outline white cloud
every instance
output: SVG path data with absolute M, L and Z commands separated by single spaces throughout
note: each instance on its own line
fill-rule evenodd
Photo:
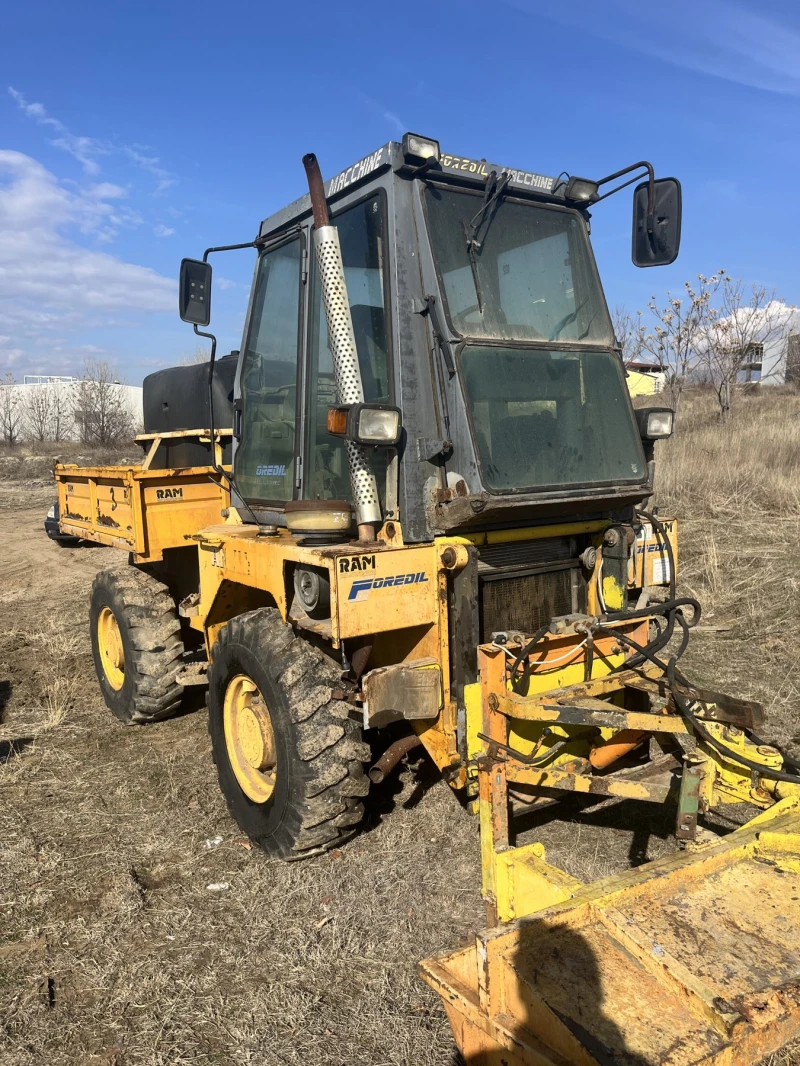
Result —
M 163 224 L 159 224 L 155 226 L 154 231 L 155 236 L 159 238 L 166 238 L 172 236 L 176 232 L 174 228 L 170 228 Z
M 90 137 L 74 135 L 64 123 L 50 114 L 42 104 L 37 102 L 29 103 L 24 94 L 11 86 L 8 92 L 26 116 L 40 125 L 50 128 L 58 135 L 50 144 L 67 152 L 80 162 L 86 174 L 93 176 L 99 174 L 98 156 L 121 155 L 156 178 L 157 183 L 153 195 L 159 195 L 179 182 L 177 177 L 162 166 L 160 158 L 152 153 L 146 145 L 117 145 Z
M 224 277 L 218 277 L 214 279 L 214 285 L 221 290 L 228 290 L 235 287 L 236 283 L 232 280 Z
M 529 0 L 504 0 L 508 5 L 538 18 L 546 18 L 630 49 L 639 56 L 650 55 L 683 68 L 766 91 L 792 95 L 800 95 L 800 67 L 796 61 L 800 49 L 800 27 L 797 22 L 773 17 L 754 6 L 749 10 L 729 0 L 672 0 L 666 16 L 664 5 L 647 5 L 634 0 L 619 0 L 599 5 L 593 0 L 574 0 L 570 5 L 542 5 Z
M 146 146 L 124 146 L 123 151 L 126 156 L 139 167 L 147 171 L 157 179 L 157 184 L 154 195 L 161 194 L 169 188 L 177 184 L 177 178 L 161 166 L 161 162 L 158 156 L 145 155 Z
M 124 261 L 106 252 L 84 247 L 74 237 L 84 233 L 103 239 L 125 220 L 120 213 L 121 187 L 105 183 L 92 185 L 85 189 L 68 187 L 34 159 L 16 151 L 0 150 L 0 334 L 5 335 L 0 347 L 0 370 L 61 344 L 65 336 L 94 325 L 105 325 L 120 314 L 131 317 L 144 312 L 173 311 L 175 283 L 149 268 Z
M 109 148 L 93 138 L 73 135 L 61 121 L 50 115 L 41 103 L 29 103 L 22 93 L 9 86 L 9 93 L 26 116 L 39 124 L 50 128 L 59 135 L 52 141 L 53 145 L 69 153 L 80 162 L 87 174 L 94 175 L 100 172 L 96 157 L 108 154 Z

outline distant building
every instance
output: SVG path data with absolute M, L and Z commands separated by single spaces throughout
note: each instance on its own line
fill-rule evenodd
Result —
M 139 431 L 143 423 L 143 387 L 113 382 L 98 383 L 61 375 L 25 375 L 22 382 L 5 385 L 0 384 L 0 388 L 12 390 L 13 402 L 22 413 L 22 438 L 74 440 L 79 441 L 92 438 L 91 426 L 104 416 L 96 410 L 83 410 L 87 406 L 97 408 L 99 390 L 105 390 L 106 405 L 115 404 L 129 416 L 134 431 Z
M 764 362 L 764 345 L 760 343 L 749 343 L 742 354 L 742 359 L 737 376 L 737 384 L 755 384 L 761 382 Z
M 633 360 L 625 364 L 628 389 L 631 396 L 656 394 L 663 389 L 666 379 L 666 365 L 640 360 Z

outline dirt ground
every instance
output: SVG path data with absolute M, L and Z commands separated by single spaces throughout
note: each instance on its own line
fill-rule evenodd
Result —
M 89 588 L 97 570 L 124 565 L 123 553 L 100 547 L 60 548 L 45 537 L 41 522 L 53 495 L 47 481 L 0 482 L 0 911 L 0 1063 L 4 1066 L 136 1066 L 318 1064 L 451 1066 L 458 1061 L 444 1011 L 416 974 L 418 959 L 465 942 L 483 924 L 477 826 L 446 787 L 424 769 L 395 776 L 371 798 L 367 828 L 341 850 L 296 865 L 271 861 L 252 848 L 230 819 L 216 782 L 203 710 L 146 728 L 123 728 L 104 708 L 94 676 L 86 618 Z M 649 820 L 638 805 L 615 804 L 590 810 L 540 814 L 526 831 L 546 845 L 549 858 L 583 879 L 606 874 L 672 849 L 669 814 Z M 746 694 L 745 662 L 731 643 L 727 660 L 739 682 L 733 693 Z M 694 655 L 708 682 L 710 656 L 721 639 L 711 635 Z M 784 740 L 798 724 L 784 715 L 780 732 Z M 800 1062 L 784 1053 L 779 1062 Z

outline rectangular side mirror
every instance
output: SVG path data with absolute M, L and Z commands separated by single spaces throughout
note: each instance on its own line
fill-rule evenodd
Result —
M 671 264 L 677 258 L 680 245 L 682 205 L 681 186 L 675 177 L 655 180 L 655 200 L 652 218 L 648 214 L 649 189 L 647 180 L 638 185 L 634 191 L 633 206 L 632 261 L 638 267 L 647 267 Z
M 212 269 L 209 263 L 192 259 L 184 258 L 181 262 L 179 282 L 179 312 L 181 320 L 202 327 L 209 326 L 211 314 L 210 298 L 211 294 Z

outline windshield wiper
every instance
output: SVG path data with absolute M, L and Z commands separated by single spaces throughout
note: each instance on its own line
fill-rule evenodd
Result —
M 483 296 L 478 267 L 477 255 L 482 249 L 482 245 L 503 194 L 510 180 L 510 175 L 504 172 L 498 181 L 497 172 L 492 170 L 487 178 L 483 200 L 479 209 L 469 223 L 462 222 L 477 300 L 478 311 L 483 314 Z M 483 226 L 483 240 L 478 240 L 478 235 Z
M 510 181 L 510 175 L 505 171 L 498 181 L 496 171 L 492 171 L 487 179 L 484 196 L 481 206 L 465 229 L 468 248 L 472 248 L 477 252 L 481 252 L 483 240 L 478 240 L 478 235 L 482 226 L 484 241 L 503 194 Z

